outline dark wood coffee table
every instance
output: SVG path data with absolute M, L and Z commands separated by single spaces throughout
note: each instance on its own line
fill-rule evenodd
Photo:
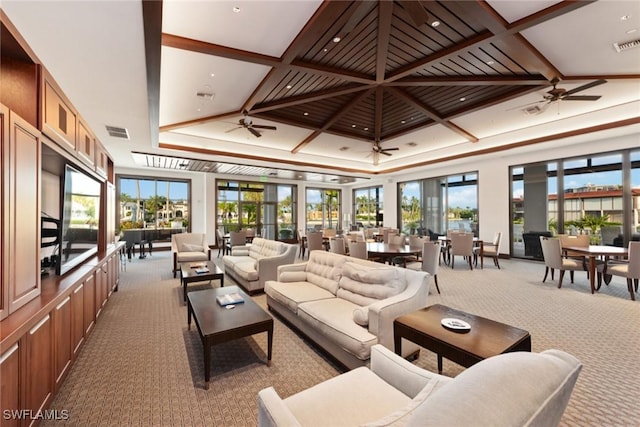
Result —
M 442 374 L 442 357 L 446 358 L 465 367 L 469 367 L 478 362 L 489 357 L 508 352 L 523 351 L 531 351 L 531 337 L 528 331 L 438 304 L 399 317 L 394 322 L 394 340 L 395 352 L 401 356 L 401 345 L 402 337 L 426 349 L 435 352 L 438 357 L 438 372 Z M 463 332 L 448 329 L 441 325 L 441 320 L 447 318 L 454 318 L 463 320 L 471 326 L 470 330 Z
M 181 270 L 181 280 L 183 287 L 183 299 L 186 303 L 187 297 L 187 286 L 189 283 L 214 280 L 219 280 L 222 288 L 224 285 L 224 272 L 212 261 L 204 261 L 200 262 L 185 262 L 181 263 L 180 272 Z M 206 267 L 209 271 L 205 273 L 196 273 L 197 268 L 190 266 L 192 265 L 206 265 Z
M 267 362 L 269 366 L 272 355 L 273 329 L 273 318 L 259 306 L 245 293 L 236 286 L 223 287 L 199 291 L 193 291 L 188 294 L 188 329 L 190 329 L 192 316 L 194 318 L 203 346 L 204 351 L 205 389 L 209 388 L 211 357 L 211 346 L 262 332 L 267 332 L 268 338 Z M 232 310 L 219 305 L 216 300 L 216 296 L 235 292 L 243 296 L 245 303 L 237 304 Z

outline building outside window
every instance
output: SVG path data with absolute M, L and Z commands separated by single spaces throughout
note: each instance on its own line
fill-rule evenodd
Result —
M 477 172 L 398 183 L 400 229 L 403 233 L 424 235 L 429 233 L 444 234 L 448 230 L 461 230 L 478 234 L 478 186 Z
M 361 188 L 353 191 L 353 207 L 352 211 L 354 216 L 351 220 L 351 224 L 366 228 L 383 226 L 383 186 L 377 186 L 375 187 Z
M 547 231 L 553 234 L 588 234 L 592 244 L 616 245 L 624 245 L 633 234 L 638 232 L 638 205 L 640 198 L 640 151 L 626 151 L 619 153 L 599 154 L 587 157 L 575 158 L 511 167 L 512 190 L 511 199 L 512 212 L 511 239 L 513 256 L 527 257 L 526 240 L 521 235 L 535 231 Z
M 169 241 L 172 233 L 187 231 L 190 227 L 190 181 L 173 179 L 145 177 L 117 176 L 117 184 L 118 212 L 116 213 L 120 231 L 131 230 L 145 230 L 145 240 L 162 241 Z
M 341 226 L 340 222 L 341 214 L 341 190 L 328 189 L 306 188 L 306 201 L 305 205 L 306 219 L 306 228 L 308 231 L 319 230 L 330 228 L 339 229 Z
M 295 238 L 296 221 L 296 186 L 287 184 L 268 184 L 257 182 L 247 182 L 220 180 L 217 183 L 217 215 L 216 220 L 217 226 L 224 234 L 241 229 L 253 229 L 258 236 L 273 240 L 287 240 Z

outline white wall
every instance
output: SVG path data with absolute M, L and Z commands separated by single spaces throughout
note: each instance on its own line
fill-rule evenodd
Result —
M 352 213 L 352 189 L 383 185 L 384 191 L 384 226 L 397 227 L 397 182 L 458 174 L 474 171 L 478 171 L 479 190 L 478 201 L 480 237 L 485 240 L 492 240 L 494 232 L 501 231 L 503 236 L 500 253 L 508 253 L 509 220 L 509 167 L 524 164 L 640 147 L 640 133 L 622 136 L 594 134 L 585 142 L 585 137 L 564 139 L 501 152 L 473 157 L 410 170 L 405 173 L 376 177 L 365 183 L 355 186 L 340 186 L 306 182 L 270 179 L 266 182 L 295 183 L 298 187 L 298 228 L 305 228 L 305 196 L 306 188 L 337 188 L 342 190 L 342 203 L 343 213 Z M 192 231 L 197 232 L 206 232 L 209 244 L 215 244 L 215 185 L 216 179 L 245 180 L 257 180 L 257 177 L 222 176 L 205 173 L 195 173 L 149 169 L 125 169 L 116 167 L 116 173 L 120 174 L 174 178 L 191 179 L 191 211 Z

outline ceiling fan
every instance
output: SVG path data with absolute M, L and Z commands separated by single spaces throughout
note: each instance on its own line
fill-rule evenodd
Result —
M 254 124 L 251 118 L 245 113 L 243 118 L 238 121 L 238 126 L 227 131 L 224 133 L 228 133 L 237 129 L 244 128 L 248 130 L 252 134 L 256 137 L 262 137 L 260 130 L 277 130 L 276 126 Z
M 553 87 L 543 95 L 543 100 L 517 107 L 517 109 L 525 107 L 523 111 L 529 114 L 539 114 L 545 111 L 551 103 L 558 101 L 596 101 L 600 99 L 601 95 L 575 95 L 575 94 L 602 84 L 607 83 L 607 80 L 602 79 L 596 80 L 573 89 L 569 90 L 557 87 L 560 80 L 556 78 L 550 81 Z M 542 107 L 534 106 L 541 103 L 545 103 Z
M 387 156 L 391 156 L 391 151 L 398 151 L 399 149 L 398 147 L 384 148 L 381 146 L 379 141 L 374 141 L 373 143 L 371 156 L 372 154 L 373 156 L 373 163 L 374 165 L 378 165 L 379 159 L 379 155 L 382 154 Z

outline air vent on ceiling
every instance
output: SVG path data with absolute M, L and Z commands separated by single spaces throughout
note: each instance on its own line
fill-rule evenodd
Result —
M 201 98 L 208 101 L 213 101 L 214 97 L 215 97 L 215 93 L 207 92 L 197 92 L 197 97 Z
M 640 46 L 640 39 L 630 41 L 621 43 L 614 43 L 613 45 L 617 52 L 619 53 L 626 50 Z
M 118 127 L 106 125 L 106 129 L 109 135 L 112 137 L 127 139 L 128 141 L 129 137 L 128 130 L 125 128 Z
M 529 115 L 534 115 L 539 113 L 543 110 L 538 106 L 531 106 L 526 108 L 525 108 L 522 110 L 524 114 Z

